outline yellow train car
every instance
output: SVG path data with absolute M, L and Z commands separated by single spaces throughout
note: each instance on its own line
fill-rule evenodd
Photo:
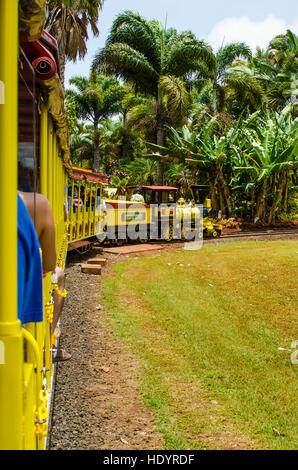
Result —
M 68 183 L 67 196 L 67 200 L 68 216 L 67 223 L 68 241 L 71 243 L 92 238 L 103 231 L 103 226 L 104 212 L 101 205 L 96 203 L 103 198 L 103 188 L 108 182 L 107 176 L 99 173 L 95 173 L 90 170 L 72 166 Z
M 19 1 L 15 0 L 1 0 L 0 5 L 0 219 L 0 412 L 0 450 L 14 450 L 45 449 L 47 444 L 47 430 L 53 381 L 52 349 L 55 339 L 51 326 L 53 314 L 52 292 L 53 286 L 50 272 L 43 280 L 44 318 L 42 322 L 26 324 L 22 327 L 17 313 L 17 190 L 42 193 L 50 202 L 55 220 L 57 265 L 63 267 L 65 262 L 67 246 L 67 233 L 63 207 L 66 202 L 66 190 L 71 169 L 69 161 L 69 139 L 63 92 L 59 77 L 57 42 L 43 30 L 46 13 L 46 2 L 42 0 Z

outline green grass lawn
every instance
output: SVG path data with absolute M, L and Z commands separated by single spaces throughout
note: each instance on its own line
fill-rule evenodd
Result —
M 106 278 L 103 291 L 104 301 L 113 329 L 140 361 L 140 377 L 145 405 L 153 409 L 157 426 L 163 433 L 167 449 L 297 449 L 297 366 L 291 363 L 291 352 L 277 350 L 281 347 L 289 348 L 293 340 L 297 340 L 297 301 L 296 296 L 298 247 L 296 241 L 276 241 L 209 245 L 197 251 L 179 250 L 122 262 L 113 267 L 113 276 Z

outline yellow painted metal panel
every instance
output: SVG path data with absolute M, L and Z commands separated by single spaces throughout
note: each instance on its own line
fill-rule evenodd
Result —
M 25 363 L 24 366 L 24 450 L 35 450 L 36 448 L 35 420 L 36 404 L 34 397 L 35 397 L 36 380 L 35 380 L 33 364 L 29 363 Z
M 47 167 L 48 145 L 48 119 L 47 110 L 43 104 L 41 112 L 40 133 L 40 161 L 41 189 L 41 193 L 46 197 L 48 197 L 48 185 L 47 172 L 48 168 Z
M 16 322 L 17 300 L 16 278 L 17 274 L 17 189 L 17 143 L 18 139 L 17 126 L 17 67 L 18 47 L 17 24 L 17 0 L 2 0 L 0 4 L 0 17 L 1 21 L 0 34 L 1 47 L 0 62 L 0 80 L 4 89 L 3 101 L 0 105 L 0 221 L 0 290 L 0 322 Z M 9 43 L 9 47 L 2 46 Z
M 1 46 L 0 63 L 0 193 L 0 332 L 0 449 L 13 449 L 17 450 L 23 448 L 23 425 L 22 421 L 23 409 L 23 343 L 21 332 L 20 323 L 17 319 L 17 182 L 17 143 L 18 139 L 17 126 L 17 107 L 18 25 L 18 0 L 0 0 L 0 42 Z M 8 43 L 10 47 L 3 47 Z
M 23 343 L 21 333 L 18 334 L 2 336 L 0 333 L 0 346 L 2 350 L 1 356 L 0 373 L 0 450 L 21 450 L 23 447 Z
M 47 196 L 49 201 L 51 202 L 52 200 L 52 156 L 53 136 L 53 123 L 51 118 L 49 118 L 48 129 L 48 145 L 47 166 Z

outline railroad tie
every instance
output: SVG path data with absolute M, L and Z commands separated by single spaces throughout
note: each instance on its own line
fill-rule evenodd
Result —
M 104 258 L 100 258 L 94 257 L 96 258 L 92 258 L 88 259 L 87 264 L 91 264 L 93 265 L 98 264 L 102 266 L 104 266 L 106 263 L 106 259 Z
M 92 250 L 99 252 L 97 253 L 102 253 L 103 251 L 103 247 L 94 245 L 92 246 Z
M 100 275 L 101 273 L 102 266 L 99 264 L 82 264 L 81 267 L 81 272 L 84 273 L 89 274 L 93 274 Z

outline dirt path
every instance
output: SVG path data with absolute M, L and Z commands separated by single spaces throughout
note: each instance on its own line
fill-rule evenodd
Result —
M 137 382 L 138 367 L 135 361 L 125 349 L 122 344 L 115 339 L 108 328 L 105 311 L 97 309 L 99 302 L 98 298 L 101 280 L 99 276 L 80 273 L 79 259 L 75 258 L 76 264 L 70 263 L 66 270 L 68 296 L 66 300 L 61 321 L 62 334 L 60 344 L 73 355 L 70 361 L 58 364 L 56 380 L 51 433 L 49 445 L 50 450 L 99 449 L 116 449 L 142 450 L 163 449 L 163 437 L 155 430 L 152 413 L 141 404 L 142 395 Z M 95 256 L 89 253 L 85 258 Z M 83 263 L 85 257 L 79 257 Z
M 59 344 L 72 354 L 72 360 L 57 365 L 56 381 L 49 449 L 54 450 L 96 449 L 129 450 L 155 450 L 163 449 L 164 441 L 162 436 L 155 427 L 152 412 L 142 405 L 142 394 L 138 382 L 138 364 L 121 342 L 116 340 L 109 328 L 107 315 L 100 307 L 100 292 L 102 277 L 94 275 L 82 274 L 80 270 L 80 263 L 84 263 L 87 259 L 95 256 L 96 252 L 92 251 L 83 256 L 79 255 L 70 259 L 66 271 L 68 296 L 66 300 L 61 321 L 62 336 Z M 125 256 L 106 254 L 108 265 L 104 270 L 103 276 L 109 275 L 109 266 L 125 258 Z M 182 247 L 183 243 L 164 244 L 162 251 L 175 250 Z M 238 240 L 218 239 L 206 243 L 225 243 Z M 279 238 L 297 238 L 297 235 L 289 236 L 284 235 Z M 144 256 L 144 254 L 126 255 L 127 256 Z M 267 235 L 261 239 L 271 239 Z

